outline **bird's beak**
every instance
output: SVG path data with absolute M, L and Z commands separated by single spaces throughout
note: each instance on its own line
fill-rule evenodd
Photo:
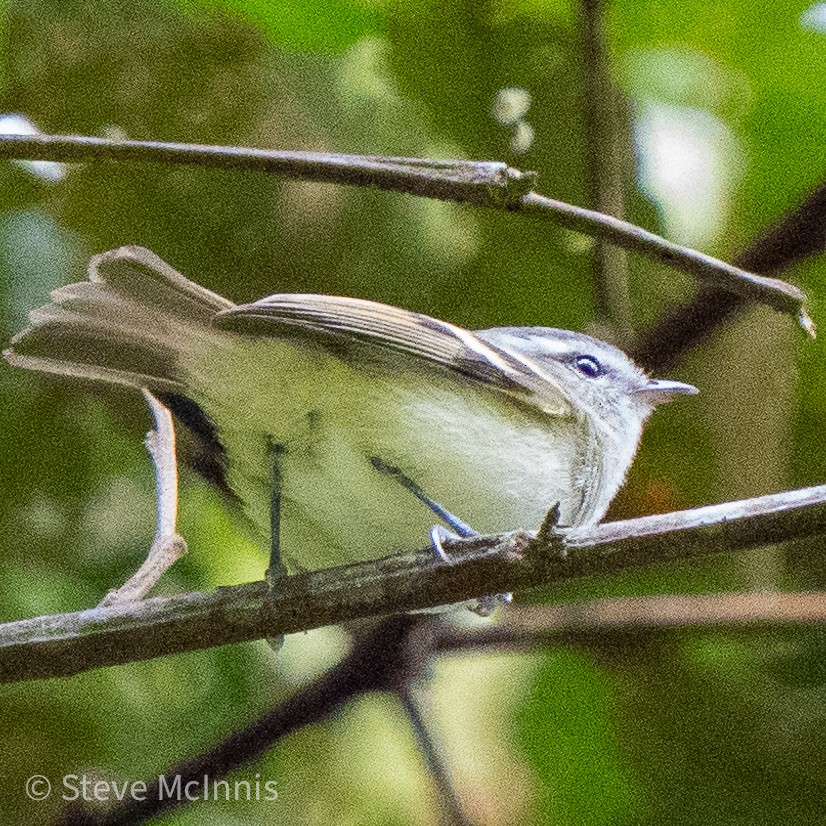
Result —
M 642 396 L 645 400 L 654 405 L 673 400 L 675 398 L 682 395 L 693 395 L 699 393 L 699 389 L 694 386 L 686 383 L 676 381 L 656 379 L 650 379 L 645 386 L 636 391 L 635 395 Z

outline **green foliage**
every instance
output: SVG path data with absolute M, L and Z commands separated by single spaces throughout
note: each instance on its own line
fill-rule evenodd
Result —
M 545 660 L 535 675 L 532 693 L 520 709 L 520 725 L 517 731 L 517 740 L 534 767 L 541 784 L 535 803 L 537 822 L 609 824 L 632 821 L 640 805 L 640 796 L 618 749 L 616 730 L 618 715 L 611 685 L 604 672 L 575 652 L 562 652 Z
M 574 3 L 531 0 L 287 3 L 34 0 L 6 8 L 0 111 L 22 111 L 45 131 L 306 149 L 499 159 L 540 173 L 539 191 L 577 204 L 589 204 L 581 51 Z M 499 659 L 460 658 L 436 667 L 432 692 L 458 786 L 477 821 L 487 823 L 812 823 L 822 821 L 826 655 L 820 634 L 788 633 L 750 638 L 684 634 Z M 532 323 L 586 330 L 596 322 L 590 241 L 541 222 L 378 192 L 274 180 L 261 175 L 135 166 L 73 166 L 62 182 L 49 184 L 18 166 L 0 166 L 0 325 L 6 340 L 52 287 L 80 278 L 86 256 L 127 242 L 146 245 L 196 280 L 239 301 L 290 290 L 355 295 L 394 303 L 471 327 Z M 826 35 L 800 25 L 805 3 L 616 0 L 606 11 L 612 73 L 622 93 L 628 218 L 728 258 L 815 187 L 823 176 Z M 0 589 L 3 621 L 92 605 L 136 567 L 153 534 L 153 476 L 140 440 L 150 421 L 139 398 L 21 373 L 0 369 L 0 518 L 4 537 Z M 310 634 L 289 641 L 282 657 L 261 642 L 90 673 L 68 680 L 3 688 L 0 698 L 0 820 L 5 823 L 47 822 L 61 802 L 31 803 L 22 792 L 26 776 L 90 771 L 112 779 L 141 779 L 205 748 L 311 677 L 342 641 Z M 690 357 L 679 373 L 704 392 L 655 416 L 614 516 L 636 515 L 822 481 L 826 477 L 824 345 L 799 339 L 788 319 L 752 313 Z M 232 806 L 201 803 L 167 818 L 167 823 L 436 823 L 432 790 L 400 711 L 389 697 L 367 697 L 326 724 L 294 735 L 237 777 L 276 779 L 280 801 Z M 772 586 L 823 587 L 826 576 L 820 539 L 737 559 L 671 566 L 518 598 L 541 600 Z M 166 592 L 213 587 L 261 576 L 267 557 L 218 496 L 185 474 L 181 526 L 192 550 L 162 585 Z M 635 323 L 648 324 L 693 288 L 687 279 L 634 257 L 630 260 Z M 513 128 L 492 116 L 494 98 L 505 87 L 524 87 L 532 97 L 524 118 L 536 136 L 526 152 L 515 152 Z M 826 307 L 822 258 L 790 274 L 808 290 L 816 323 Z M 684 175 L 674 155 L 645 166 L 664 137 L 704 162 Z M 642 183 L 635 187 L 631 124 L 636 124 Z
M 201 4 L 208 8 L 220 8 L 258 27 L 285 49 L 308 51 L 339 51 L 351 45 L 361 38 L 376 33 L 378 26 L 378 10 L 359 0 L 324 0 L 320 2 L 267 2 L 263 0 L 207 0 Z M 192 0 L 184 0 L 183 6 L 191 5 Z

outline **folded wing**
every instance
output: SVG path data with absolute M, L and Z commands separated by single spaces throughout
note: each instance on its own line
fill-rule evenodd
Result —
M 296 337 L 313 340 L 326 349 L 341 350 L 343 356 L 369 358 L 371 352 L 382 351 L 390 357 L 395 353 L 413 357 L 520 397 L 554 415 L 568 415 L 571 411 L 571 405 L 558 383 L 531 359 L 508 349 L 491 345 L 470 331 L 425 315 L 363 299 L 311 294 L 279 294 L 248 304 L 234 306 L 217 314 L 215 322 L 220 328 L 258 337 Z

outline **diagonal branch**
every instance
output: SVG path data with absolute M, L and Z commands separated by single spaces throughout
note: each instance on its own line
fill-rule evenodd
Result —
M 520 211 L 548 218 L 561 225 L 579 232 L 600 237 L 620 247 L 643 254 L 664 264 L 693 276 L 706 286 L 715 286 L 745 298 L 763 303 L 777 310 L 792 314 L 810 335 L 814 335 L 814 324 L 804 308 L 805 294 L 796 287 L 780 280 L 753 274 L 701 252 L 675 244 L 640 227 L 610 216 L 566 204 L 532 192 L 520 198 Z
M 666 371 L 675 365 L 685 353 L 710 336 L 726 321 L 745 307 L 742 297 L 721 287 L 703 287 L 693 298 L 674 308 L 656 323 L 640 335 L 631 354 L 638 363 L 655 372 Z M 800 261 L 823 252 L 826 248 L 826 184 L 822 184 L 800 204 L 754 240 L 735 257 L 734 264 L 738 267 L 764 275 L 780 273 Z
M 649 328 L 639 333 L 630 354 L 635 362 L 653 373 L 667 372 L 677 365 L 685 354 L 704 341 L 723 325 L 730 318 L 742 310 L 746 305 L 742 296 L 718 287 L 703 287 L 691 298 L 664 313 L 660 319 Z
M 419 671 L 423 662 L 416 655 L 416 638 L 423 635 L 423 646 L 430 652 L 428 629 L 435 624 L 436 618 L 428 616 L 399 615 L 388 619 L 361 634 L 346 658 L 321 677 L 234 732 L 211 748 L 145 780 L 149 792 L 144 799 L 127 796 L 107 810 L 93 810 L 82 802 L 67 807 L 54 826 L 123 826 L 143 823 L 160 814 L 188 802 L 187 798 L 161 794 L 163 781 L 168 788 L 178 777 L 180 787 L 203 778 L 218 779 L 262 756 L 280 739 L 307 726 L 324 720 L 355 696 L 372 691 L 392 690 Z
M 531 192 L 536 174 L 512 169 L 502 162 L 400 158 L 136 141 L 117 141 L 86 136 L 0 135 L 0 158 L 95 162 L 129 161 L 233 169 L 255 170 L 284 177 L 377 188 L 448 201 L 530 214 L 647 256 L 696 277 L 702 284 L 710 284 L 792 315 L 813 335 L 814 327 L 804 307 L 805 295 L 798 288 L 780 280 L 759 276 L 669 241 L 632 224 L 604 214 L 563 203 Z
M 443 753 L 431 732 L 421 708 L 416 688 L 409 679 L 399 684 L 396 694 L 402 705 L 415 738 L 420 753 L 426 765 L 437 792 L 441 822 L 446 826 L 471 826 L 465 813 L 459 796 L 455 788 Z M 433 647 L 431 642 L 427 652 Z
M 211 593 L 193 593 L 13 622 L 0 626 L 0 683 L 74 674 L 94 668 L 297 632 L 324 625 L 459 602 L 493 592 L 517 591 L 551 585 L 568 579 L 589 577 L 645 565 L 752 548 L 826 532 L 826 485 L 691 510 L 604 524 L 586 532 L 541 531 L 537 541 L 524 532 L 445 543 L 456 560 L 447 566 L 435 559 L 431 548 L 347 566 L 293 575 L 282 581 L 274 593 L 265 581 L 223 588 Z
M 764 628 L 818 626 L 826 622 L 826 592 L 797 593 L 753 592 L 616 598 L 553 606 L 517 606 L 509 609 L 497 625 L 462 629 L 433 615 L 396 615 L 360 632 L 349 655 L 318 680 L 287 698 L 200 754 L 161 772 L 170 781 L 179 776 L 181 785 L 204 776 L 217 780 L 260 757 L 287 735 L 323 720 L 357 695 L 370 691 L 401 691 L 424 670 L 432 654 L 448 655 L 476 650 L 524 650 L 553 644 L 588 645 L 637 641 L 652 633 L 685 628 L 723 629 L 745 634 Z M 143 823 L 184 801 L 158 795 L 159 774 L 145 781 L 151 792 L 144 801 L 129 798 L 107 810 L 98 811 L 74 804 L 64 811 L 55 826 L 100 826 Z M 446 777 L 448 793 L 452 789 Z

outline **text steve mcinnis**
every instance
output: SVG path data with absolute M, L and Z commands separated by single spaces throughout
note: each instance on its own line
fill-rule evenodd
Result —
M 129 799 L 140 801 L 155 798 L 159 800 L 239 802 L 248 801 L 276 801 L 279 797 L 276 780 L 264 780 L 258 773 L 250 780 L 240 780 L 212 779 L 207 773 L 196 779 L 179 774 L 171 775 L 158 775 L 156 782 L 144 780 L 108 780 L 92 773 L 86 774 L 67 774 L 61 778 L 61 798 L 66 801 L 111 802 Z M 51 785 L 45 777 L 38 775 L 39 784 L 27 795 L 33 799 L 44 799 L 51 794 Z M 27 783 L 27 793 L 31 784 Z

